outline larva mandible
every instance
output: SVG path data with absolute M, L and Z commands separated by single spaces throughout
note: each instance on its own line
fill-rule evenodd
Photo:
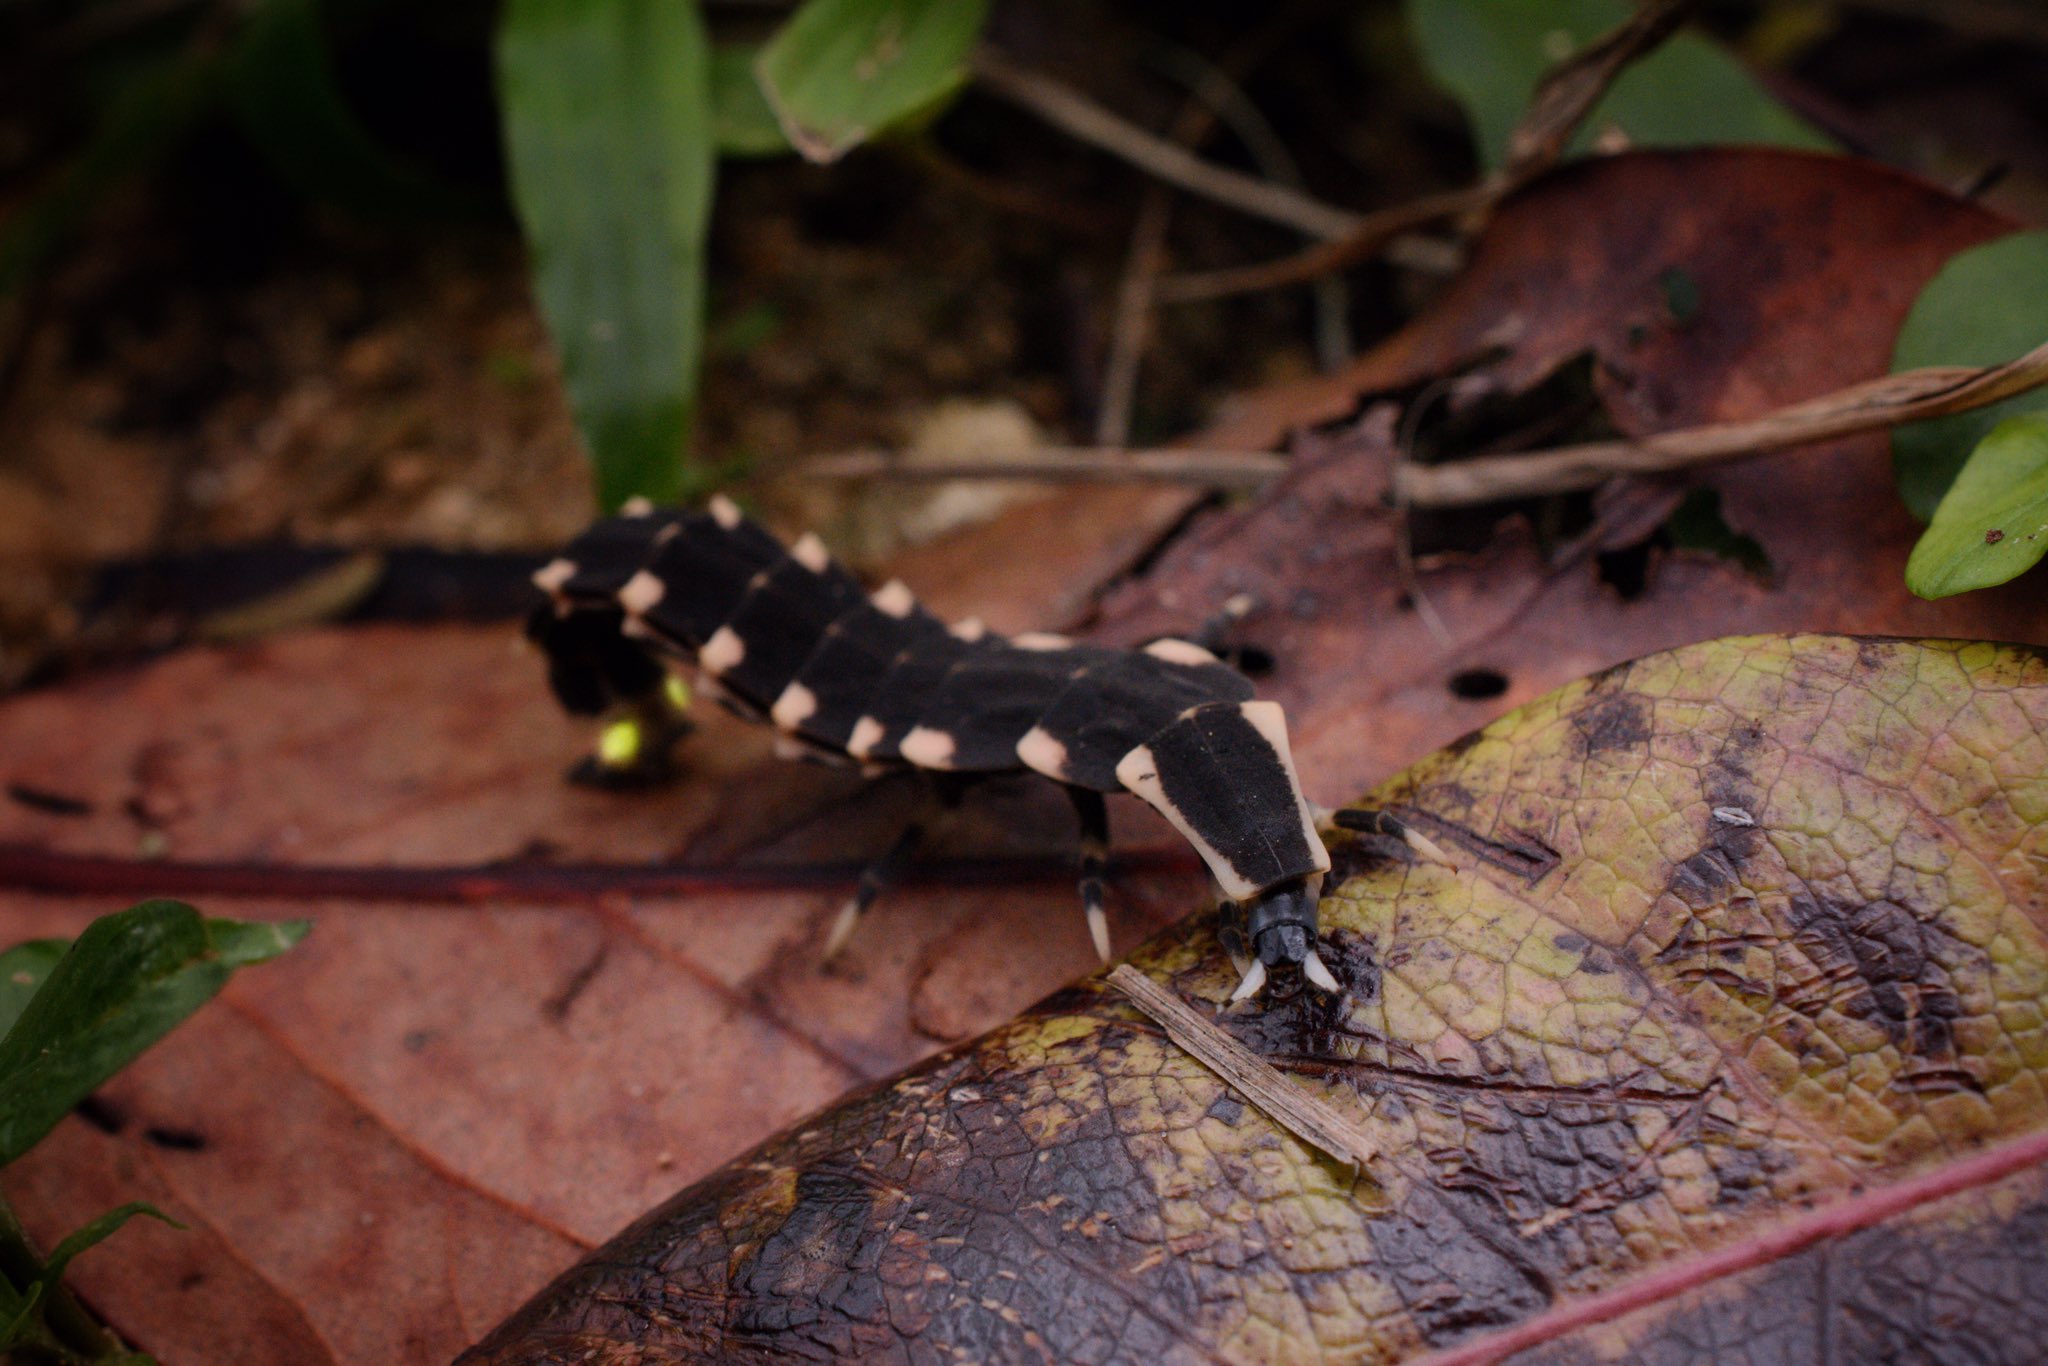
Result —
M 1066 788 L 1083 825 L 1082 895 L 1097 950 L 1109 957 L 1100 883 L 1108 833 L 1104 794 L 1127 790 L 1161 812 L 1203 859 L 1224 896 L 1239 907 L 1253 956 L 1232 1000 L 1257 994 L 1275 969 L 1295 969 L 1324 991 L 1340 989 L 1317 952 L 1319 890 L 1331 864 L 1292 764 L 1284 715 L 1276 702 L 1256 700 L 1250 680 L 1198 644 L 1166 638 L 1136 650 L 1090 646 L 1042 632 L 1003 638 L 971 620 L 949 625 L 925 610 L 899 580 L 870 593 L 809 534 L 787 547 L 721 495 L 701 510 L 658 509 L 641 499 L 589 528 L 534 577 L 549 597 L 529 629 L 548 655 L 553 689 L 569 710 L 592 714 L 657 693 L 667 674 L 649 650 L 694 664 L 704 686 L 738 712 L 771 723 L 807 755 L 879 771 L 903 765 L 950 777 L 1034 770 Z M 826 953 L 834 951 L 916 836 L 914 828 L 870 871 L 836 927 Z

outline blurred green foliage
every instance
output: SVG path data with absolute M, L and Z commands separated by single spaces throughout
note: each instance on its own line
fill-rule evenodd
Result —
M 1420 54 L 1437 81 L 1456 97 L 1471 122 L 1483 163 L 1491 169 L 1504 160 L 1509 136 L 1544 72 L 1627 19 L 1633 7 L 1624 0 L 1406 0 L 1409 20 Z M 1681 31 L 1626 70 L 1589 116 L 1578 142 L 1581 149 L 1605 128 L 1618 128 L 1634 145 L 1663 146 L 1755 143 L 1831 150 L 1833 143 L 1765 94 L 1738 60 L 1706 38 Z

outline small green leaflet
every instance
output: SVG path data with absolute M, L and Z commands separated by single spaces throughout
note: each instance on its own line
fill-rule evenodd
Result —
M 0 1166 L 19 1157 L 93 1090 L 219 992 L 237 967 L 260 962 L 284 952 L 306 934 L 307 922 L 273 924 L 204 919 L 190 906 L 170 901 L 151 901 L 95 921 L 55 960 L 0 1040 Z
M 1953 255 L 1920 293 L 1899 332 L 1892 361 L 1894 372 L 1929 366 L 1985 366 L 2003 364 L 2041 345 L 2048 335 L 2048 230 L 2012 234 Z M 2048 412 L 2048 390 L 2036 388 L 1993 405 L 1897 428 L 1892 435 L 1894 466 L 1902 498 L 1918 518 L 1929 519 L 1960 471 L 1989 433 L 2005 419 L 2027 412 Z
M 967 59 L 980 34 L 986 13 L 986 0 L 807 0 L 764 47 L 757 67 L 761 88 L 789 140 L 808 160 L 829 163 L 882 129 L 914 115 L 948 96 L 965 77 Z
M 1934 513 L 1932 522 L 1913 550 L 1906 569 L 1907 587 L 1923 598 L 1938 598 L 2004 583 L 2028 570 L 2048 552 L 2048 414 L 2036 413 L 2005 419 L 1977 445 Z

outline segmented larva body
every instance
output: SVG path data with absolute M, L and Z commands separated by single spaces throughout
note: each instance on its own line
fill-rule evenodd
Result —
M 722 497 L 700 510 L 657 509 L 641 501 L 591 527 L 534 577 L 551 599 L 532 632 L 548 652 L 555 691 L 572 710 L 592 712 L 648 692 L 663 676 L 647 649 L 694 665 L 704 685 L 739 712 L 767 722 L 817 758 L 881 769 L 904 766 L 955 776 L 1031 770 L 1067 787 L 1088 826 L 1105 793 L 1130 792 L 1163 814 L 1204 860 L 1224 896 L 1243 907 L 1247 937 L 1257 955 L 1238 994 L 1256 992 L 1272 966 L 1296 965 L 1327 990 L 1336 986 L 1315 951 L 1319 889 L 1330 862 L 1294 770 L 1282 708 L 1254 698 L 1251 681 L 1198 644 L 1167 638 L 1136 650 L 1091 646 L 1043 632 L 1004 638 L 971 620 L 949 625 L 923 608 L 899 580 L 869 592 L 809 534 L 787 547 Z M 1098 947 L 1107 947 L 1098 904 L 1090 901 Z

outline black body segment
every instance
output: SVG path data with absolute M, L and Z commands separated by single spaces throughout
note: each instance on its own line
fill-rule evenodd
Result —
M 896 613 L 867 600 L 849 609 L 829 626 L 771 710 L 776 724 L 818 744 L 845 750 L 857 721 L 865 714 L 899 654 L 915 643 L 946 635 L 945 623 L 913 601 L 904 601 Z
M 969 651 L 954 663 L 922 702 L 916 726 L 898 743 L 899 756 L 920 767 L 953 772 L 1003 772 L 1023 767 L 1017 745 L 1080 671 L 1116 653 L 1099 648 L 1066 644 L 1032 648 L 1002 640 L 985 649 Z
M 787 555 L 756 577 L 727 620 L 721 622 L 699 651 L 699 664 L 732 693 L 764 712 L 772 707 L 834 621 L 866 600 L 858 581 L 834 561 L 824 560 L 822 571 Z
M 1308 815 L 1286 746 L 1284 719 L 1274 702 L 1210 703 L 1191 709 L 1124 757 L 1117 771 L 1123 784 L 1165 815 L 1204 858 L 1226 896 L 1243 902 L 1278 884 L 1328 871 L 1329 857 Z
M 900 744 L 922 722 L 926 701 L 948 673 L 963 657 L 997 648 L 1002 638 L 985 634 L 963 639 L 957 626 L 942 635 L 918 639 L 899 652 L 854 729 L 847 748 L 857 758 L 872 760 L 901 760 Z
M 1177 662 L 1146 651 L 1113 651 L 1078 671 L 1038 720 L 1034 731 L 1019 741 L 1019 755 L 1027 765 L 1053 779 L 1100 792 L 1123 790 L 1115 769 L 1125 755 L 1171 723 L 1185 710 L 1209 702 L 1239 702 L 1254 696 L 1250 680 L 1222 663 Z
M 557 604 L 566 608 L 593 607 L 617 611 L 616 594 L 649 562 L 659 537 L 692 514 L 670 509 L 655 509 L 645 504 L 595 523 L 574 539 L 557 559 L 540 571 L 535 580 L 550 591 Z
M 554 603 L 544 603 L 530 615 L 525 633 L 546 655 L 550 688 L 564 709 L 575 715 L 598 715 L 615 706 L 636 701 L 660 687 L 666 672 L 647 652 L 621 633 L 625 615 L 614 606 L 563 611 Z
M 694 655 L 737 610 L 758 574 L 789 556 L 780 542 L 756 524 L 743 518 L 728 526 L 716 514 L 686 513 L 672 532 L 657 534 L 651 559 L 618 592 L 619 603 L 656 641 L 681 654 Z

